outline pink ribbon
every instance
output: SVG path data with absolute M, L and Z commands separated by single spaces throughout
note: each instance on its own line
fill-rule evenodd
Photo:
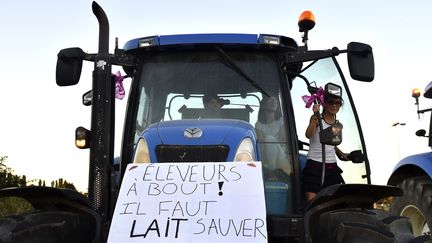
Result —
M 302 96 L 302 98 L 306 105 L 305 106 L 306 108 L 310 108 L 312 104 L 313 104 L 316 99 L 320 105 L 324 103 L 324 91 L 321 86 L 315 94 L 310 95 L 306 95 Z
M 118 99 L 122 100 L 125 96 L 125 91 L 123 86 L 123 82 L 124 78 L 121 74 L 120 71 L 118 71 L 114 74 L 115 78 L 115 97 Z

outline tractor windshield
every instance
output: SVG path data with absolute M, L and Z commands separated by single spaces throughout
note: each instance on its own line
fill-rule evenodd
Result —
M 134 142 L 136 144 L 142 132 L 151 125 L 161 122 L 165 124 L 176 124 L 178 128 L 183 124 L 220 124 L 213 127 L 217 133 L 206 140 L 213 144 L 222 143 L 217 141 L 217 137 L 235 137 L 234 122 L 241 121 L 242 126 L 253 132 L 249 135 L 256 143 L 255 147 L 257 154 L 254 159 L 262 161 L 265 181 L 284 181 L 280 183 L 281 190 L 286 190 L 287 185 L 291 183 L 293 167 L 292 150 L 288 145 L 286 133 L 286 114 L 281 106 L 282 100 L 281 84 L 285 77 L 281 70 L 274 52 L 270 52 L 251 50 L 226 50 L 212 49 L 211 50 L 164 52 L 153 55 L 149 53 L 143 57 L 142 67 L 137 86 L 139 94 L 138 107 L 136 115 Z M 208 157 L 214 154 L 215 159 L 220 157 L 224 152 L 214 151 L 209 148 L 202 157 L 211 161 Z M 236 152 L 238 144 L 231 142 L 229 151 Z M 182 124 L 176 121 L 187 121 Z M 224 161 L 233 161 L 228 158 Z

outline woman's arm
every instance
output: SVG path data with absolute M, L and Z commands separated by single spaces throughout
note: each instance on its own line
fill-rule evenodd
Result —
M 315 104 L 312 106 L 312 110 L 314 114 L 315 115 L 312 115 L 310 119 L 309 124 L 306 130 L 305 135 L 308 139 L 311 139 L 314 133 L 316 128 L 319 124 L 318 115 L 320 114 L 318 114 L 320 107 L 320 105 L 319 104 Z
M 317 128 L 319 124 L 318 117 L 316 115 L 312 115 L 310 119 L 309 125 L 308 126 L 306 130 L 305 136 L 309 139 L 311 139 L 314 133 L 316 128 Z
M 338 158 L 343 161 L 349 161 L 350 159 L 348 158 L 348 154 L 347 154 L 342 151 L 337 147 L 335 145 L 335 151 Z

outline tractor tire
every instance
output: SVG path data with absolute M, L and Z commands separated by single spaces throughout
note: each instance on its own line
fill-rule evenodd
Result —
M 34 211 L 29 213 L 21 215 L 17 215 L 0 218 L 0 243 L 58 243 L 67 243 L 78 242 L 83 243 L 92 242 L 95 235 L 94 230 L 94 225 L 86 220 L 86 218 L 76 213 L 57 211 Z
M 342 209 L 326 212 L 319 216 L 318 223 L 315 228 L 315 232 L 313 235 L 313 243 L 370 243 L 374 242 L 385 243 L 413 243 L 415 242 L 420 243 L 432 242 L 429 237 L 414 237 L 410 222 L 406 217 L 396 216 L 386 211 L 381 210 L 363 209 L 354 209 Z
M 390 207 L 390 211 L 395 214 L 409 218 L 413 226 L 414 235 L 431 235 L 430 228 L 432 225 L 432 180 L 428 177 L 421 176 L 408 178 L 398 185 L 403 191 L 403 196 L 399 197 L 395 197 Z

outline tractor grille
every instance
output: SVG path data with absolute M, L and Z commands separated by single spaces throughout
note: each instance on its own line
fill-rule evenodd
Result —
M 158 145 L 156 148 L 157 161 L 160 162 L 222 162 L 227 161 L 227 157 L 229 152 L 229 147 L 225 145 L 218 145 L 196 146 L 190 146 L 168 145 Z

